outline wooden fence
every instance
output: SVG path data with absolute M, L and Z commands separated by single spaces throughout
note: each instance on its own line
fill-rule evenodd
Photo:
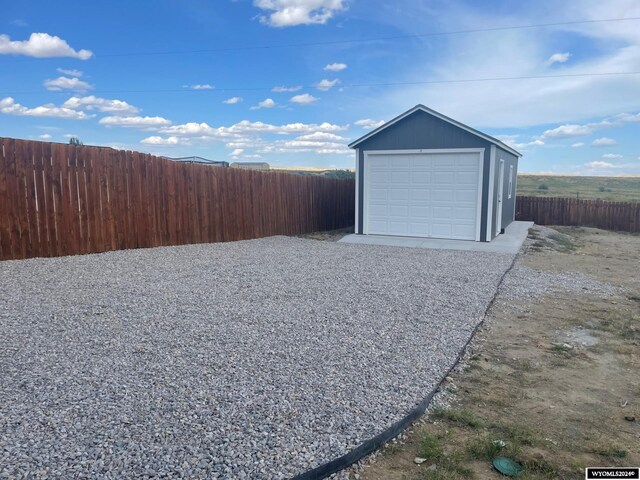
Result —
M 195 243 L 230 241 L 282 234 L 297 234 L 346 227 L 354 223 L 354 181 L 271 172 L 264 172 L 180 163 L 141 153 L 96 147 L 76 147 L 70 145 L 0 138 L 0 260 L 93 253 L 111 250 Z
M 532 221 L 538 224 L 547 225 L 588 226 L 609 230 L 640 233 L 640 203 L 614 202 L 599 200 L 581 200 L 570 198 L 557 198 L 518 196 L 516 200 L 516 219 Z

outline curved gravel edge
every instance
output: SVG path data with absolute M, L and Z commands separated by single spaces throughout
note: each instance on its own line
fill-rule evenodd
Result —
M 522 249 L 513 259 L 510 265 L 500 278 L 493 296 L 487 306 L 481 320 L 473 329 L 468 339 L 458 354 L 455 360 L 442 376 L 438 382 L 426 397 L 422 399 L 416 407 L 409 411 L 407 415 L 376 436 L 364 442 L 346 454 L 294 477 L 290 480 L 321 480 L 341 471 L 361 460 L 400 434 L 424 414 L 428 406 L 445 379 L 455 368 L 461 360 L 465 351 L 475 336 L 477 332 L 484 323 L 488 312 L 494 303 L 504 279 L 514 267 L 522 252 Z

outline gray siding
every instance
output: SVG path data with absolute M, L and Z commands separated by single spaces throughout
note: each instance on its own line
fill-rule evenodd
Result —
M 441 149 L 464 148 L 485 148 L 484 155 L 481 218 L 481 238 L 484 242 L 486 236 L 490 159 L 491 143 L 458 127 L 420 110 L 419 110 L 383 130 L 356 146 L 359 152 L 358 163 L 358 232 L 363 232 L 364 168 L 364 150 Z
M 496 165 L 499 165 L 500 158 L 504 160 L 504 175 L 503 180 L 504 184 L 503 195 L 502 220 L 501 225 L 503 229 L 515 220 L 516 186 L 516 182 L 518 166 L 518 158 L 512 154 L 496 146 Z M 511 165 L 513 167 L 512 190 L 511 198 L 509 198 L 509 178 Z M 498 169 L 496 166 L 496 191 L 495 200 L 497 203 L 497 181 Z M 493 231 L 495 232 L 497 217 L 493 219 Z M 497 216 L 497 210 L 493 210 L 495 211 Z

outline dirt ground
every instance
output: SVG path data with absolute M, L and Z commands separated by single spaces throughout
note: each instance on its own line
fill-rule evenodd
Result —
M 407 431 L 404 442 L 390 443 L 367 465 L 350 473 L 350 478 L 365 480 L 494 479 L 505 478 L 490 467 L 495 455 L 516 459 L 525 469 L 520 479 L 584 479 L 584 466 L 640 466 L 640 236 L 602 231 L 597 229 L 556 227 L 563 234 L 554 243 L 539 237 L 531 239 L 533 245 L 519 260 L 520 264 L 541 271 L 586 274 L 621 289 L 614 295 L 573 294 L 557 291 L 529 301 L 514 302 L 498 296 L 473 344 L 473 355 L 443 384 L 445 408 L 437 408 Z

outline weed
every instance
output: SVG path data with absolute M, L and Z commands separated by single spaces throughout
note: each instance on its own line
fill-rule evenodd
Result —
M 491 430 L 497 433 L 506 440 L 509 440 L 514 443 L 529 446 L 531 446 L 535 444 L 537 440 L 535 436 L 531 430 L 525 426 L 500 423 L 491 425 Z
M 628 453 L 627 451 L 618 447 L 611 446 L 609 447 L 602 447 L 593 449 L 591 452 L 607 458 L 625 458 Z
M 509 456 L 514 457 L 520 454 L 521 449 L 519 445 L 514 442 L 507 442 L 505 446 L 502 446 L 496 438 L 486 436 L 484 437 L 478 438 L 467 444 L 466 451 L 467 455 L 472 458 L 478 460 L 490 461 L 499 456 Z
M 551 350 L 554 353 L 568 353 L 572 351 L 572 347 L 564 344 L 556 344 L 552 345 Z
M 552 464 L 545 460 L 541 459 L 537 459 L 533 460 L 530 460 L 523 462 L 523 469 L 526 476 L 531 476 L 534 478 L 556 479 L 559 478 L 559 473 L 557 468 Z
M 482 421 L 477 418 L 471 411 L 467 410 L 446 409 L 436 408 L 431 414 L 434 418 L 448 420 L 448 421 L 473 428 L 479 428 L 483 426 Z
M 575 250 L 575 245 L 568 236 L 562 234 L 556 233 L 550 234 L 549 238 L 555 242 L 556 246 L 556 250 L 563 252 L 566 252 Z
M 542 183 L 538 186 L 538 190 L 549 190 L 549 186 L 547 184 L 543 183 Z
M 440 459 L 443 455 L 443 449 L 438 438 L 434 435 L 429 432 L 425 432 L 423 436 L 419 451 L 419 456 L 426 459 L 434 461 Z

